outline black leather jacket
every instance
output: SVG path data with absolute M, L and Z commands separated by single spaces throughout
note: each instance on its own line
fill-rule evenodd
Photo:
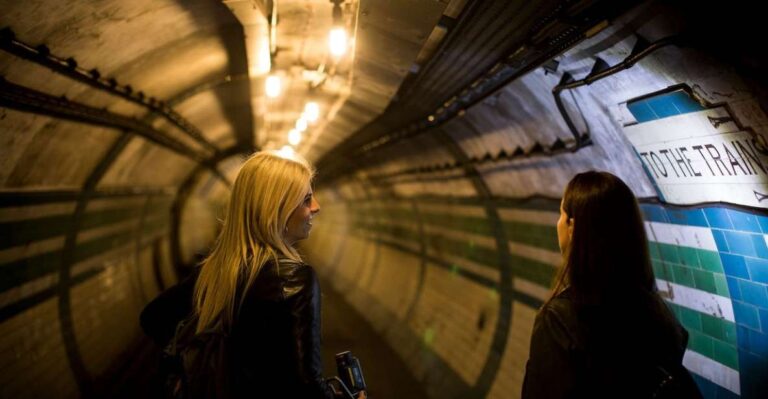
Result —
M 641 298 L 630 302 L 629 294 L 614 304 L 595 306 L 578 306 L 566 290 L 544 306 L 536 316 L 531 339 L 529 359 L 527 363 L 522 392 L 522 399 L 587 398 L 651 398 L 661 379 L 657 365 L 672 373 L 679 382 L 677 398 L 696 398 L 700 397 L 693 381 L 682 367 L 682 360 L 688 337 L 687 331 L 677 322 L 658 297 Z
M 333 398 L 332 392 L 324 380 L 322 373 L 320 325 L 321 321 L 320 304 L 321 300 L 319 284 L 315 271 L 309 265 L 281 258 L 278 266 L 271 262 L 265 264 L 253 284 L 247 292 L 231 332 L 231 346 L 233 350 L 233 370 L 237 370 L 236 382 L 238 397 L 283 398 Z M 175 324 L 191 313 L 191 298 L 197 272 L 178 285 L 164 292 L 144 309 L 141 316 L 142 327 L 159 345 L 164 346 L 174 334 Z

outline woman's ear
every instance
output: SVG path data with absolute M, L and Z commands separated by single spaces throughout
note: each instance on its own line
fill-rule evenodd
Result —
M 575 222 L 574 218 L 569 218 L 567 221 L 568 227 L 568 231 L 569 239 L 571 239 L 572 238 Z

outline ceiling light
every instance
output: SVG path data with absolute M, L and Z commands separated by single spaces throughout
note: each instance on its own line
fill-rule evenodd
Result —
M 317 103 L 315 102 L 308 102 L 305 106 L 304 111 L 304 115 L 306 119 L 310 122 L 314 122 L 318 120 L 319 116 L 319 107 Z
M 301 118 L 297 120 L 296 125 L 296 130 L 300 132 L 302 132 L 306 130 L 307 126 L 307 122 L 305 119 Z
M 295 153 L 294 148 L 289 145 L 285 145 L 279 150 L 277 155 L 281 157 L 291 159 L 294 157 Z
M 295 146 L 299 144 L 302 138 L 302 133 L 295 129 L 293 129 L 289 131 L 288 136 L 288 141 L 290 145 Z
M 271 75 L 266 78 L 265 85 L 265 92 L 268 98 L 275 98 L 279 96 L 281 91 L 281 80 L 279 76 Z
M 343 28 L 338 27 L 331 29 L 329 35 L 329 45 L 330 51 L 333 56 L 338 57 L 342 56 L 346 52 L 348 44 L 348 39 L 346 30 Z

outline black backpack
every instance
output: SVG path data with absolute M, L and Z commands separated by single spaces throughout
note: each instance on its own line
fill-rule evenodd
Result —
M 233 391 L 229 343 L 229 335 L 222 329 L 220 322 L 216 327 L 196 333 L 197 317 L 192 316 L 179 322 L 174 336 L 164 350 L 163 361 L 165 372 L 165 393 L 167 398 L 180 399 L 230 398 Z

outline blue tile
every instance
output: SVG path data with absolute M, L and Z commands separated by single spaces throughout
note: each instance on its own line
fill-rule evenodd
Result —
M 702 395 L 706 399 L 717 399 L 717 385 L 714 383 L 696 374 L 692 373 L 692 376 Z
M 686 113 L 696 112 L 703 111 L 705 108 L 700 104 L 690 97 L 686 92 L 682 91 L 678 91 L 670 94 L 671 99 L 678 110 L 681 114 Z
M 752 281 L 768 284 L 768 260 L 752 258 L 746 257 L 744 260 L 750 276 Z
M 737 324 L 737 338 L 738 336 L 737 347 L 744 349 L 749 349 L 749 335 L 750 331 L 754 331 L 746 327 Z
M 715 228 L 728 229 L 733 229 L 733 226 L 725 208 L 705 208 L 704 212 L 711 227 Z
M 761 308 L 768 309 L 768 292 L 765 285 L 745 280 L 739 280 L 738 283 L 741 290 L 741 300 L 750 304 L 757 306 Z
M 723 231 L 727 242 L 729 250 L 728 252 L 748 256 L 756 256 L 756 254 L 752 239 L 750 234 L 731 231 Z
M 763 233 L 768 234 L 768 217 L 764 216 L 757 216 L 758 222 L 761 227 L 761 229 Z
M 764 236 L 761 234 L 752 234 L 752 240 L 755 251 L 757 256 L 764 259 L 768 259 L 768 246 L 766 246 L 766 242 Z
M 761 232 L 760 226 L 755 215 L 753 215 L 743 212 L 731 209 L 728 209 L 727 212 L 730 218 L 735 230 L 759 233 Z
M 722 230 L 714 230 L 713 228 L 712 233 L 716 243 L 717 249 L 721 252 L 729 252 L 727 243 L 725 237 L 725 236 Z
M 716 393 L 716 398 L 719 399 L 741 399 L 742 397 L 736 394 L 725 388 L 718 385 L 715 385 Z
M 727 277 L 727 282 L 731 299 L 740 300 L 742 299 L 740 289 L 738 282 L 739 280 L 735 278 L 731 277 Z
M 741 389 L 742 397 L 746 399 L 753 398 L 761 398 L 765 396 L 765 370 L 768 370 L 768 359 L 764 356 L 757 355 L 744 350 L 738 350 L 739 360 L 739 368 L 741 383 Z
M 640 206 L 642 211 L 644 215 L 644 219 L 648 221 L 658 222 L 665 223 L 669 223 L 665 210 L 662 206 L 653 204 L 641 204 Z
M 764 356 L 768 356 L 768 335 L 754 330 L 749 330 L 749 350 L 753 353 L 758 354 Z
M 668 209 L 667 213 L 671 222 L 675 224 L 682 225 L 690 225 L 704 227 L 709 227 L 709 226 L 702 210 L 700 209 L 686 210 Z
M 758 316 L 757 307 L 738 301 L 732 301 L 734 310 L 735 318 L 737 324 L 745 326 L 755 330 L 760 330 L 760 321 Z
M 659 119 L 676 115 L 680 114 L 679 113 L 672 100 L 667 96 L 660 96 L 647 99 L 647 103 L 648 105 L 658 117 Z
M 744 279 L 750 280 L 750 277 L 748 273 L 744 258 L 742 256 L 720 253 L 720 257 L 722 262 L 725 273 L 727 276 L 731 276 L 738 277 Z
M 648 122 L 659 118 L 657 116 L 645 100 L 635 102 L 627 104 L 627 107 L 637 121 L 639 123 Z
M 758 309 L 758 313 L 761 324 L 762 327 L 763 325 L 763 329 L 762 332 L 764 333 L 768 333 L 768 310 L 766 309 Z

